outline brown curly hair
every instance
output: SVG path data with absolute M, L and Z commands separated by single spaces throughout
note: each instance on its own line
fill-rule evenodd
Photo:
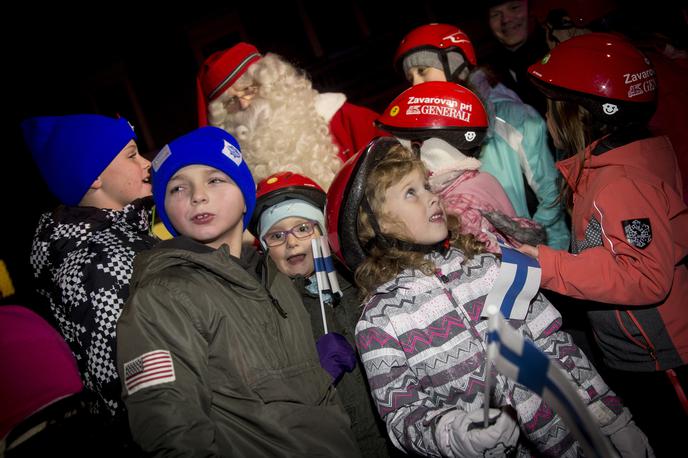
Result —
M 403 179 L 402 178 L 415 171 L 420 171 L 427 176 L 427 171 L 421 160 L 413 153 L 397 143 L 389 149 L 368 175 L 365 185 L 365 195 L 380 226 L 384 223 L 393 229 L 383 234 L 394 238 L 403 239 L 406 232 L 403 222 L 391 220 L 389 215 L 383 211 L 386 190 Z M 406 251 L 393 247 L 386 250 L 373 243 L 366 258 L 355 271 L 355 280 L 361 291 L 363 297 L 367 297 L 379 285 L 390 280 L 407 268 L 418 269 L 427 275 L 431 275 L 437 267 L 420 252 Z M 447 214 L 447 224 L 450 231 L 450 244 L 463 252 L 468 259 L 485 250 L 485 245 L 471 235 L 461 235 L 459 231 L 460 223 L 459 219 Z M 365 246 L 375 235 L 366 212 L 359 207 L 357 225 L 358 235 L 361 246 Z

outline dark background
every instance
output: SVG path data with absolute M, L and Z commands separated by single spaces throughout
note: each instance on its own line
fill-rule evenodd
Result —
M 28 116 L 83 113 L 120 114 L 136 125 L 140 150 L 150 158 L 168 141 L 196 127 L 195 74 L 205 56 L 243 40 L 255 44 L 263 52 L 277 52 L 309 73 L 317 90 L 344 92 L 352 102 L 380 111 L 407 85 L 392 67 L 392 56 L 402 37 L 415 26 L 431 22 L 455 23 L 470 35 L 480 60 L 497 46 L 487 26 L 486 10 L 482 1 L 426 1 L 406 2 L 352 0 L 328 1 L 286 0 L 278 3 L 256 2 L 229 3 L 183 2 L 178 6 L 120 2 L 94 2 L 89 6 L 72 7 L 56 2 L 44 6 L 29 2 L 13 4 L 13 14 L 5 13 L 2 33 L 4 86 L 3 101 L 9 105 L 8 135 L 2 160 L 1 191 L 3 202 L 1 258 L 7 263 L 17 294 L 9 299 L 17 304 L 34 302 L 28 259 L 32 236 L 40 213 L 58 204 L 45 187 L 22 140 L 18 124 Z M 611 13 L 617 14 L 629 28 L 668 31 L 685 45 L 685 18 L 680 15 L 679 1 L 565 1 L 531 0 L 531 12 L 536 22 L 541 21 L 552 6 L 567 6 L 572 14 L 591 22 Z

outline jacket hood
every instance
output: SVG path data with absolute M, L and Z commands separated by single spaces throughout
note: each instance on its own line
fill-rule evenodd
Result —
M 638 170 L 641 175 L 652 175 L 665 182 L 679 193 L 678 176 L 678 169 L 674 151 L 669 140 L 665 135 L 632 142 L 617 148 L 612 149 L 599 155 L 593 155 L 592 152 L 600 141 L 593 142 L 584 152 L 585 158 L 584 172 L 604 167 L 624 167 Z M 574 186 L 577 173 L 578 161 L 578 154 L 560 162 L 556 165 L 570 186 Z
M 240 286 L 243 290 L 256 291 L 261 289 L 260 268 L 267 268 L 266 287 L 272 284 L 275 274 L 275 269 L 270 266 L 261 266 L 262 260 L 254 248 L 244 245 L 240 259 L 231 255 L 227 245 L 223 245 L 217 249 L 213 249 L 184 236 L 180 236 L 159 243 L 155 248 L 138 254 L 135 260 L 134 274 L 131 282 L 132 288 L 140 283 L 152 278 L 173 267 L 187 267 L 207 271 L 233 284 Z
M 153 203 L 152 197 L 145 197 L 134 201 L 120 210 L 105 209 L 93 207 L 67 206 L 61 205 L 52 212 L 43 214 L 36 230 L 35 240 L 54 244 L 66 251 L 69 246 L 76 247 L 92 233 L 102 231 L 112 227 L 118 226 L 132 233 L 148 233 L 151 227 L 151 222 Z

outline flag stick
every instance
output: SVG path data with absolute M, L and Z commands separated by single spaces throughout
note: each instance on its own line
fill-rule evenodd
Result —
M 484 428 L 489 427 L 489 415 L 490 395 L 490 391 L 492 379 L 491 371 L 492 367 L 493 352 L 488 345 L 486 352 L 486 359 L 485 372 L 486 370 L 484 393 L 484 403 L 483 407 L 484 413 Z M 488 305 L 486 308 L 488 319 L 494 321 L 496 318 L 496 314 L 498 310 L 498 307 L 494 305 Z M 485 343 L 489 345 L 489 341 Z

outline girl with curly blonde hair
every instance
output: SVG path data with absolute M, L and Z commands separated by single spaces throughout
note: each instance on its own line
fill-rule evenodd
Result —
M 495 373 L 493 388 L 486 397 L 484 388 L 489 368 L 486 363 L 487 341 L 487 320 L 480 315 L 499 273 L 501 260 L 469 235 L 454 237 L 449 231 L 457 225 L 446 217 L 437 195 L 431 192 L 423 162 L 392 138 L 381 138 L 374 141 L 341 169 L 328 191 L 326 208 L 328 232 L 334 253 L 356 274 L 356 280 L 366 293 L 362 314 L 356 326 L 356 342 L 369 382 L 372 398 L 395 446 L 411 454 L 452 457 L 505 456 L 517 449 L 519 456 L 538 454 L 577 456 L 581 449 L 562 420 L 543 400 L 518 382 Z M 645 436 L 634 424 L 630 415 L 568 334 L 560 330 L 562 316 L 542 294 L 536 293 L 523 320 L 512 319 L 509 323 L 544 352 L 567 376 L 601 428 L 622 456 L 643 456 L 649 448 Z M 489 406 L 489 422 L 485 428 L 483 406 Z
M 367 109 L 346 102 L 346 95 L 339 93 L 320 93 L 314 89 L 307 75 L 278 55 L 271 53 L 261 56 L 253 45 L 241 43 L 231 48 L 215 53 L 205 61 L 198 75 L 199 120 L 224 129 L 239 140 L 246 160 L 256 179 L 260 180 L 274 173 L 285 170 L 309 176 L 326 190 L 342 163 L 366 144 L 378 132 L 372 123 L 378 115 Z
M 395 244 L 375 243 L 376 235 L 374 224 L 387 228 L 385 233 L 401 241 L 420 229 L 416 223 L 407 225 L 404 221 L 397 220 L 397 215 L 386 208 L 388 190 L 411 174 L 427 176 L 427 172 L 424 163 L 412 152 L 398 144 L 390 148 L 385 157 L 370 174 L 365 185 L 365 192 L 373 213 L 379 216 L 376 223 L 371 220 L 371 216 L 361 207 L 358 216 L 358 235 L 363 245 L 369 246 L 369 254 L 355 272 L 356 282 L 366 295 L 379 285 L 388 281 L 405 269 L 417 269 L 427 275 L 433 275 L 435 268 L 434 263 L 426 257 L 423 251 L 408 250 L 403 244 Z M 485 251 L 483 244 L 470 234 L 461 234 L 459 230 L 460 223 L 457 217 L 446 214 L 446 226 L 449 231 L 446 238 L 446 243 L 462 251 L 469 257 Z M 437 211 L 441 211 L 438 200 L 436 207 Z M 442 221 L 439 216 L 435 214 L 435 220 Z

